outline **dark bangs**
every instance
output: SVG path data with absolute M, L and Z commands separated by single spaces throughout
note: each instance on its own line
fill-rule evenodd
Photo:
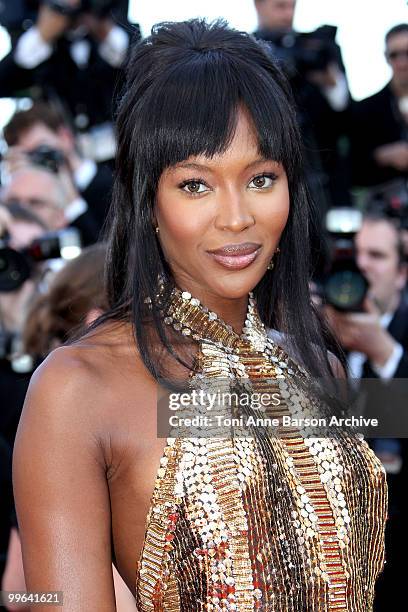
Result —
M 156 185 L 164 169 L 192 156 L 203 154 L 208 157 L 225 152 L 233 138 L 239 106 L 244 106 L 251 116 L 257 133 L 260 153 L 266 157 L 282 163 L 289 174 L 298 166 L 299 158 L 298 141 L 294 117 L 288 117 L 288 99 L 266 69 L 269 63 L 258 43 L 249 39 L 255 58 L 243 59 L 221 49 L 170 49 L 163 71 L 136 103 L 129 116 L 133 149 L 131 155 Z M 253 62 L 256 58 L 265 60 L 265 67 Z
M 128 64 L 126 89 L 120 104 L 117 119 L 117 169 L 110 223 L 108 266 L 108 291 L 111 309 L 107 316 L 133 321 L 138 348 L 146 366 L 156 378 L 160 378 L 160 364 L 151 351 L 152 341 L 148 337 L 146 318 L 153 319 L 155 332 L 163 345 L 173 352 L 157 308 L 147 310 L 145 302 L 155 298 L 158 274 L 167 276 L 169 292 L 173 279 L 161 252 L 153 227 L 153 212 L 159 179 L 165 169 L 190 157 L 202 154 L 210 157 L 225 151 L 233 138 L 239 107 L 243 105 L 251 117 L 256 131 L 261 155 L 281 163 L 287 172 L 291 202 L 289 218 L 280 242 L 281 251 L 272 274 L 267 272 L 255 289 L 261 318 L 268 327 L 275 327 L 291 338 L 297 355 L 319 375 L 328 367 L 320 326 L 311 309 L 308 286 L 310 270 L 309 251 L 311 205 L 303 179 L 301 143 L 290 86 L 270 54 L 268 47 L 248 34 L 229 29 L 223 21 L 209 24 L 201 19 L 186 22 L 161 24 L 153 28 L 152 35 L 134 48 Z

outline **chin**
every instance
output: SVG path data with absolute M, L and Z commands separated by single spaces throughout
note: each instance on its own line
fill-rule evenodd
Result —
M 218 295 L 220 298 L 229 299 L 239 299 L 247 296 L 249 292 L 253 290 L 259 282 L 261 278 L 252 276 L 252 278 L 244 278 L 243 274 L 234 273 L 235 279 L 231 276 L 226 278 L 218 278 L 218 282 L 214 283 L 214 279 L 210 282 L 208 284 L 214 294 Z

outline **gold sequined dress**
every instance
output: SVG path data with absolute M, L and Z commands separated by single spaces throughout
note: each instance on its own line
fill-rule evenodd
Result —
M 159 612 L 240 611 L 313 612 L 334 611 L 367 612 L 372 610 L 375 582 L 384 565 L 384 535 L 387 507 L 387 488 L 384 468 L 361 436 L 306 437 L 295 426 L 279 436 L 260 434 L 254 426 L 252 436 L 198 437 L 168 437 L 158 472 L 147 520 L 145 538 L 136 574 L 136 599 L 139 612 L 155 611 Z M 255 300 L 250 296 L 244 331 L 239 335 L 188 293 L 174 289 L 165 322 L 197 343 L 200 374 L 191 376 L 196 381 L 245 379 L 260 390 L 272 379 L 278 384 L 282 401 L 273 409 L 278 416 L 309 414 L 313 401 L 293 382 L 307 375 L 268 335 L 258 315 Z

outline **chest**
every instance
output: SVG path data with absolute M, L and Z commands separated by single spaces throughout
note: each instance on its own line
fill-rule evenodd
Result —
M 175 609 L 193 609 L 197 601 L 204 603 L 212 596 L 227 598 L 241 609 L 252 609 L 259 595 L 269 606 L 280 592 L 281 605 L 309 600 L 311 611 L 318 590 L 320 599 L 346 601 L 345 579 L 366 570 L 365 565 L 372 563 L 369 540 L 361 538 L 362 529 L 376 534 L 377 524 L 384 525 L 384 475 L 369 449 L 362 445 L 345 442 L 343 447 L 329 440 L 306 444 L 303 438 L 292 436 L 289 444 L 277 439 L 231 439 L 173 440 L 166 446 L 153 496 L 137 581 L 137 598 L 139 609 L 147 609 L 152 599 L 166 607 L 176 597 Z M 184 587 L 188 575 L 195 586 Z M 375 574 L 383 559 L 376 559 Z

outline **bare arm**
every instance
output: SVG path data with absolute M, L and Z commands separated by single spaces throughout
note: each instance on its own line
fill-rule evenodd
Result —
M 13 480 L 17 514 L 21 537 L 25 578 L 28 591 L 63 591 L 63 612 L 81 612 L 85 610 L 116 611 L 111 561 L 111 515 L 105 463 L 97 424 L 101 422 L 101 403 L 97 395 L 97 380 L 68 347 L 54 352 L 37 372 L 30 386 L 17 434 L 13 459 Z M 35 607 L 36 612 L 60 611 L 61 607 L 47 605 Z
M 2 580 L 2 590 L 9 591 L 26 591 L 26 588 L 22 563 L 21 548 L 21 544 L 19 534 L 16 528 L 12 526 L 10 533 L 9 543 L 7 553 L 7 560 Z M 25 604 L 11 602 L 4 606 L 9 611 L 19 610 L 21 612 L 26 612 L 30 608 Z

